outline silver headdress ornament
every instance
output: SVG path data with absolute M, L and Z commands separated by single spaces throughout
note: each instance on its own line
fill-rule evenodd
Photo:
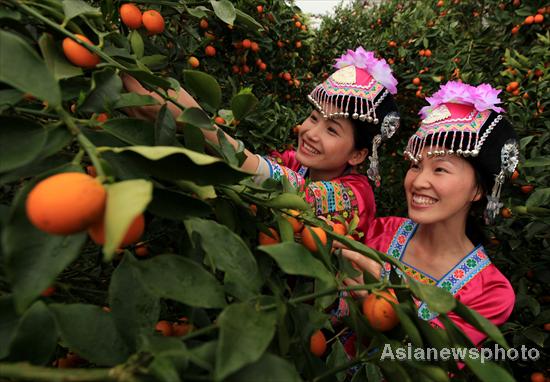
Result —
M 373 139 L 372 154 L 369 158 L 370 164 L 367 174 L 370 179 L 375 182 L 376 187 L 380 187 L 379 163 L 377 150 L 383 140 L 391 138 L 399 128 L 400 124 L 400 119 L 399 115 L 395 112 L 391 112 L 385 116 L 381 126 L 381 133 L 376 135 Z
M 503 205 L 500 201 L 500 195 L 502 186 L 507 178 L 510 177 L 515 170 L 519 162 L 519 150 L 517 141 L 513 140 L 508 140 L 503 146 L 501 150 L 501 168 L 500 173 L 496 175 L 495 180 L 491 194 L 487 196 L 488 202 L 484 216 L 486 224 L 493 224 Z

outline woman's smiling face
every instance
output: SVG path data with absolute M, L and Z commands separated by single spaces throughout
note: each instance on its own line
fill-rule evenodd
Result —
M 340 175 L 344 172 L 348 165 L 354 166 L 362 162 L 366 156 L 366 150 L 356 150 L 354 146 L 354 127 L 352 121 L 346 118 L 330 119 L 324 118 L 318 111 L 314 110 L 310 115 L 302 124 L 299 131 L 298 144 L 298 148 L 296 154 L 296 159 L 306 166 L 310 168 L 312 175 L 315 171 L 317 180 L 330 180 Z
M 472 202 L 480 199 L 482 193 L 476 182 L 475 171 L 472 165 L 463 158 L 453 155 L 448 155 L 427 157 L 427 149 L 423 149 L 421 161 L 412 164 L 405 177 L 404 185 L 407 201 L 409 217 L 416 222 L 422 224 L 429 224 L 449 221 L 449 219 L 461 219 L 465 221 Z

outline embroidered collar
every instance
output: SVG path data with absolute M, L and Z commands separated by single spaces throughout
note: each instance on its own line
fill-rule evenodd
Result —
M 434 281 L 436 286 L 440 287 L 448 291 L 454 296 L 472 279 L 491 263 L 483 247 L 480 245 L 476 247 L 442 277 L 439 280 L 404 263 L 408 268 L 413 269 L 421 274 L 420 277 L 425 277 Z M 401 224 L 393 238 L 391 243 L 388 249 L 387 254 L 401 261 L 410 240 L 413 237 L 418 225 L 408 218 Z M 430 320 L 437 317 L 437 313 L 431 311 L 424 302 L 421 301 L 418 312 L 419 317 L 425 320 Z M 392 268 L 387 262 L 384 267 L 383 275 Z M 422 282 L 423 281 L 411 273 L 407 272 L 409 275 Z M 402 278 L 404 276 L 399 269 L 395 269 Z

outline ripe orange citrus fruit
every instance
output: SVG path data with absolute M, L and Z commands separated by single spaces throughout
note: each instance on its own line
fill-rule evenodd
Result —
M 538 14 L 534 16 L 534 23 L 541 23 L 544 21 L 544 17 L 543 14 Z
M 341 223 L 337 223 L 333 225 L 333 232 L 342 235 L 346 235 L 347 233 L 347 229 L 345 225 Z
M 207 20 L 205 19 L 201 19 L 199 25 L 201 29 L 208 29 L 209 25 Z
M 534 186 L 532 185 L 524 185 L 520 188 L 523 193 L 528 194 L 532 192 L 534 188 Z
M 532 16 L 527 16 L 524 21 L 524 24 L 528 25 L 533 24 L 534 21 L 534 17 Z
M 299 216 L 300 212 L 296 210 L 289 210 L 288 213 L 289 216 L 285 215 L 284 218 L 291 224 L 294 234 L 299 232 L 303 229 L 304 223 L 295 218 L 295 216 Z
M 86 48 L 71 38 L 68 37 L 63 40 L 62 45 L 63 51 L 67 59 L 73 64 L 80 67 L 85 68 L 93 68 L 100 62 L 100 58 L 96 54 L 91 52 Z M 85 36 L 78 34 L 75 36 L 93 46 L 93 43 Z
M 158 321 L 155 327 L 155 331 L 162 333 L 163 336 L 172 336 L 172 326 L 168 321 L 164 320 L 159 320 L 161 321 Z
M 421 81 L 420 78 L 416 77 L 412 80 L 412 83 L 417 86 L 420 85 Z
M 265 233 L 260 231 L 258 239 L 260 245 L 269 245 L 276 244 L 280 242 L 280 237 L 276 230 L 272 228 L 268 228 L 271 234 L 271 236 L 270 236 Z
M 535 372 L 531 374 L 530 381 L 533 382 L 545 382 L 546 380 L 546 379 L 543 373 L 539 372 Z
M 102 185 L 94 178 L 86 174 L 75 172 L 70 172 L 53 175 L 36 184 L 29 194 L 26 201 L 26 209 L 27 215 L 32 224 L 39 229 L 50 234 L 69 235 L 85 230 L 101 218 L 105 209 L 106 197 L 106 192 Z
M 121 248 L 125 247 L 138 241 L 143 233 L 145 226 L 145 220 L 143 214 L 139 214 L 134 220 L 131 224 L 122 241 L 118 246 Z M 105 243 L 105 226 L 103 218 L 94 224 L 89 228 L 88 232 L 92 240 L 97 244 L 101 245 Z
M 163 16 L 159 12 L 155 10 L 148 10 L 143 13 L 142 20 L 144 26 L 150 34 L 154 35 L 155 34 L 159 34 L 163 32 L 165 27 L 164 20 Z
M 251 40 L 247 39 L 244 39 L 242 42 L 242 44 L 243 48 L 248 49 L 250 48 L 252 44 Z
M 550 323 L 547 323 L 543 325 L 543 329 L 546 331 L 550 331 Z
M 193 330 L 194 328 L 193 324 L 189 323 L 187 317 L 181 317 L 178 321 L 173 323 L 172 326 L 172 336 L 176 336 L 179 337 L 184 336 Z
M 138 246 L 135 249 L 135 255 L 138 257 L 145 257 L 149 255 L 149 249 L 147 245 L 145 244 Z
M 312 252 L 316 252 L 318 249 L 317 244 L 312 234 L 315 233 L 320 241 L 322 245 L 326 245 L 327 241 L 327 237 L 325 232 L 322 228 L 318 227 L 313 227 L 305 226 L 302 232 L 302 244 Z
M 200 64 L 199 60 L 196 57 L 192 56 L 188 58 L 188 61 L 189 65 L 193 68 L 198 68 Z
M 315 355 L 317 357 L 323 357 L 321 356 L 325 353 L 327 346 L 327 342 L 325 337 L 322 331 L 320 330 L 316 330 L 310 338 L 310 349 L 311 353 Z
M 42 291 L 40 295 L 44 297 L 48 297 L 52 296 L 55 293 L 56 289 L 54 285 L 47 287 L 46 289 Z
M 385 297 L 379 296 L 373 293 L 369 294 L 367 298 L 363 301 L 362 310 L 365 317 L 368 321 L 371 327 L 382 332 L 390 330 L 396 326 L 399 322 L 399 319 L 393 307 L 387 299 L 397 304 L 398 302 L 394 294 L 386 291 L 382 291 L 379 293 Z
M 123 23 L 130 29 L 139 29 L 142 25 L 142 14 L 139 8 L 135 5 L 131 3 L 126 3 L 121 6 L 119 10 L 120 17 Z
M 260 47 L 258 43 L 256 42 L 251 42 L 251 44 L 250 49 L 254 52 L 258 52 L 260 49 Z
M 212 57 L 216 55 L 216 48 L 210 45 L 205 47 L 205 54 L 208 56 Z
M 215 116 L 214 122 L 219 125 L 223 125 L 227 123 L 226 122 L 223 117 L 218 116 L 216 118 Z
M 259 5 L 255 8 L 257 8 L 257 12 L 261 14 L 262 12 L 263 14 L 263 6 L 261 5 Z
M 504 207 L 501 211 L 501 215 L 505 218 L 510 218 L 512 216 L 512 212 L 511 211 L 509 208 Z

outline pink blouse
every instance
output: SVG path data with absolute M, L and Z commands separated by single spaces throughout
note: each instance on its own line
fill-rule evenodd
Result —
M 476 247 L 441 278 L 437 279 L 403 262 L 402 258 L 409 240 L 414 236 L 417 226 L 412 220 L 398 217 L 376 218 L 370 226 L 365 238 L 365 244 L 370 247 L 402 261 L 407 275 L 423 283 L 436 285 L 449 291 L 458 300 L 469 308 L 474 310 L 496 325 L 501 325 L 509 318 L 514 306 L 515 294 L 509 281 L 491 262 L 482 246 Z M 475 328 L 453 312 L 449 312 L 448 316 L 470 339 L 476 346 L 485 339 L 486 335 Z M 444 327 L 435 313 L 430 311 L 424 303 L 418 302 L 419 307 L 418 316 L 428 321 L 435 326 Z M 390 270 L 390 264 L 386 263 L 383 270 L 383 274 Z
M 302 165 L 295 157 L 296 152 L 292 150 L 287 150 L 282 153 L 274 152 L 270 155 L 262 158 L 265 164 L 266 172 L 265 176 L 277 179 L 285 176 L 294 187 L 305 191 L 305 199 L 314 209 L 317 216 L 323 216 L 329 219 L 335 216 L 342 216 L 346 221 L 350 221 L 357 214 L 359 218 L 358 231 L 363 232 L 367 231 L 370 223 L 374 218 L 376 210 L 373 191 L 366 176 L 353 171 L 329 181 L 316 181 L 306 182 L 308 168 Z

